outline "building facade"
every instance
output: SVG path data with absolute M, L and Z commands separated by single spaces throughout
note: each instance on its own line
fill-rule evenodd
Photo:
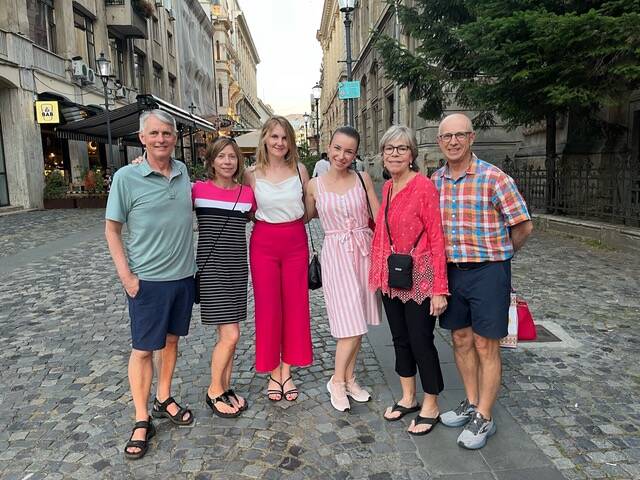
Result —
M 215 90 L 218 109 L 223 118 L 233 120 L 229 130 L 239 133 L 261 127 L 261 117 L 264 113 L 261 109 L 257 92 L 257 65 L 261 62 L 243 12 L 236 0 L 200 0 L 201 5 L 209 12 L 214 28 L 213 50 L 215 62 L 216 86 Z
M 354 123 L 361 135 L 360 153 L 370 173 L 379 178 L 382 170 L 379 151 L 379 139 L 392 124 L 403 124 L 415 130 L 419 148 L 418 164 L 424 169 L 436 166 L 443 160 L 436 141 L 438 123 L 424 120 L 418 114 L 422 102 L 410 100 L 406 89 L 397 88 L 396 84 L 386 77 L 382 60 L 374 45 L 376 35 L 383 33 L 396 38 L 411 50 L 415 48 L 414 40 L 397 30 L 395 9 L 384 0 L 359 0 L 350 15 L 352 22 L 351 28 L 352 78 L 360 82 L 360 98 L 354 100 Z M 325 145 L 332 130 L 348 122 L 346 101 L 339 99 L 337 90 L 338 82 L 347 80 L 345 61 L 346 53 L 344 14 L 339 11 L 337 0 L 325 0 L 320 27 L 317 34 L 323 53 L 323 60 L 321 80 L 322 92 L 320 103 L 321 145 Z M 513 157 L 522 141 L 521 130 L 507 131 L 501 124 L 480 134 L 474 145 L 476 153 L 489 161 L 500 162 L 508 155 Z

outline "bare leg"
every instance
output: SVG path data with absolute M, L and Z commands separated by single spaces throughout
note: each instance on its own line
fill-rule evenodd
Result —
M 416 389 L 415 376 L 411 377 L 400 377 L 401 386 L 402 390 L 402 398 L 398 402 L 401 406 L 409 408 L 416 405 Z M 390 419 L 398 418 L 401 414 L 400 412 L 392 412 L 392 407 L 388 407 L 384 414 L 385 418 Z
M 425 393 L 422 406 L 420 413 L 420 417 L 433 418 L 438 417 L 439 413 L 438 400 L 438 395 L 436 395 Z M 416 433 L 424 432 L 433 428 L 433 425 L 425 424 L 421 424 L 416 426 L 413 419 L 408 429 L 408 431 Z
M 283 383 L 283 387 L 284 392 L 286 392 L 296 388 L 294 383 L 292 379 L 290 379 L 291 375 L 291 365 L 283 362 L 281 364 L 281 376 L 283 382 L 288 379 L 289 380 Z M 293 392 L 285 395 L 286 399 L 290 401 L 296 400 L 298 396 L 298 392 Z
M 225 324 L 218 326 L 218 340 L 213 350 L 211 364 L 211 383 L 208 389 L 208 396 L 213 399 L 223 394 L 229 387 L 234 351 L 239 338 L 239 328 L 238 324 Z M 217 402 L 216 408 L 224 413 L 237 413 L 238 407 L 231 407 L 221 402 Z
M 352 378 L 356 355 L 359 344 L 360 337 L 337 338 L 337 343 L 335 357 L 335 369 L 333 379 L 334 383 L 343 383 L 348 379 Z
M 171 396 L 171 385 L 177 359 L 178 343 L 179 337 L 172 334 L 167 334 L 165 348 L 160 351 L 160 357 L 158 379 L 158 384 L 156 397 L 161 403 Z M 179 410 L 178 406 L 174 403 L 167 406 L 167 410 L 170 415 L 176 415 Z M 188 420 L 190 415 L 187 411 L 183 416 L 183 420 Z
M 345 378 L 348 380 L 354 378 L 355 367 L 358 354 L 360 350 L 362 341 L 362 335 L 353 338 L 357 339 L 353 348 L 352 355 L 346 369 Z
M 474 334 L 474 342 L 479 360 L 479 381 L 480 389 L 479 401 L 477 405 L 477 409 L 485 418 L 490 419 L 492 412 L 492 408 L 495 403 L 501 382 L 501 360 L 499 344 L 499 340 L 487 338 Z
M 479 362 L 474 343 L 474 335 L 470 326 L 465 328 L 452 331 L 452 337 L 454 349 L 454 354 L 457 368 L 462 378 L 467 398 L 471 404 L 477 405 L 479 398 Z
M 282 370 L 282 363 L 275 368 L 275 369 L 271 371 L 270 377 L 268 384 L 268 390 L 280 391 L 282 381 L 287 377 L 283 377 Z M 276 401 L 282 397 L 282 394 L 270 393 L 269 392 L 268 397 L 272 400 Z
M 131 353 L 128 366 L 128 375 L 135 411 L 135 421 L 147 421 L 149 417 L 148 404 L 153 375 L 153 362 L 152 360 L 153 352 L 149 351 L 133 350 Z M 146 436 L 146 429 L 137 429 L 133 434 L 133 440 L 145 440 Z M 127 449 L 130 453 L 137 453 L 141 449 L 134 447 Z

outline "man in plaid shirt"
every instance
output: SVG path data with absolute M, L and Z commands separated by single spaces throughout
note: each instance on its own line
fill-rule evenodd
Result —
M 457 440 L 459 446 L 470 449 L 480 449 L 497 429 L 491 414 L 501 382 L 501 364 L 499 340 L 507 334 L 511 284 L 511 271 L 510 260 L 516 250 L 522 247 L 533 229 L 527 207 L 512 178 L 493 165 L 477 158 L 471 149 L 475 136 L 470 119 L 462 114 L 452 114 L 440 123 L 437 140 L 448 163 L 433 174 L 432 179 L 440 193 L 440 206 L 446 242 L 449 287 L 451 294 L 447 308 L 440 318 L 441 327 L 451 330 L 456 364 L 465 386 L 466 397 L 456 409 L 442 414 L 441 419 L 446 426 L 457 427 L 466 425 Z

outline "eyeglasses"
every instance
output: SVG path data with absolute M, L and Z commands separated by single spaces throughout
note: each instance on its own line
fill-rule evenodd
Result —
M 406 145 L 400 145 L 396 146 L 390 145 L 385 145 L 383 148 L 383 152 L 388 155 L 392 155 L 396 150 L 400 156 L 406 153 L 410 150 L 410 147 Z
M 446 143 L 449 143 L 455 135 L 456 140 L 460 142 L 464 141 L 467 137 L 468 135 L 472 133 L 473 132 L 467 131 L 466 132 L 460 131 L 462 132 L 448 133 L 438 135 L 438 138 Z

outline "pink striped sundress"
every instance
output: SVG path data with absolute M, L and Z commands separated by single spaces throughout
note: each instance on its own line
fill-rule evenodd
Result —
M 368 325 L 380 325 L 380 302 L 375 292 L 368 289 L 368 281 L 372 233 L 368 226 L 368 213 L 365 192 L 354 172 L 355 185 L 343 194 L 327 192 L 323 183 L 325 175 L 317 177 L 318 192 L 316 206 L 325 235 L 320 257 L 322 269 L 323 289 L 331 333 L 336 338 L 345 338 L 365 334 L 368 330 Z

